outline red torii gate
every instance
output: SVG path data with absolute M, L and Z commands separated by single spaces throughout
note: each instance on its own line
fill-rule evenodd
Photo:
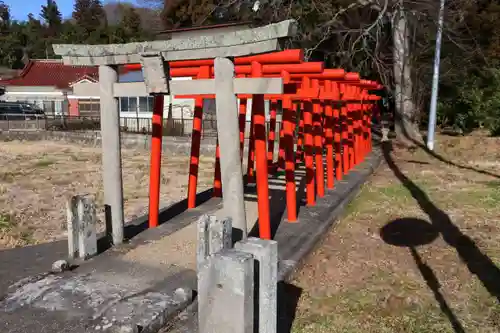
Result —
M 381 89 L 380 85 L 370 81 L 360 79 L 358 73 L 346 73 L 341 69 L 325 69 L 322 62 L 303 62 L 303 50 L 289 50 L 262 55 L 234 58 L 236 77 L 282 77 L 285 91 L 282 95 L 237 95 L 240 99 L 239 107 L 241 159 L 243 155 L 247 99 L 252 97 L 252 113 L 248 156 L 247 177 L 249 182 L 253 181 L 255 160 L 257 171 L 257 188 L 260 237 L 269 239 L 271 235 L 269 205 L 268 170 L 273 164 L 277 102 L 282 101 L 283 123 L 280 133 L 279 161 L 278 165 L 285 169 L 288 222 L 297 221 L 296 207 L 295 165 L 304 159 L 306 170 L 307 205 L 312 207 L 315 203 L 315 193 L 320 197 L 324 196 L 323 144 L 326 148 L 327 188 L 331 189 L 334 185 L 334 173 L 338 181 L 361 161 L 371 148 L 371 132 L 369 115 L 370 105 L 365 103 L 379 98 L 368 94 L 368 89 Z M 158 224 L 162 124 L 163 112 L 163 96 L 156 96 L 154 105 L 151 159 L 149 224 L 152 228 Z M 203 98 L 214 98 L 214 95 L 183 95 L 178 97 L 195 99 L 188 193 L 188 208 L 195 208 L 202 124 Z M 214 59 L 170 62 L 170 77 L 191 77 L 195 79 L 211 79 L 214 71 Z M 214 195 L 221 196 L 220 168 L 217 162 L 219 151 L 217 142 L 214 187 Z M 268 145 L 266 150 L 266 127 L 264 105 L 264 99 L 271 100 Z M 295 100 L 301 107 L 297 145 L 297 159 L 294 153 L 297 113 L 292 106 Z M 125 65 L 128 70 L 137 70 L 141 68 L 141 64 Z

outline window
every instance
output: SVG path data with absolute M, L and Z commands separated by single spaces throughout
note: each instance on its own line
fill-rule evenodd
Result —
M 139 97 L 139 112 L 147 112 L 151 110 L 148 110 L 148 97 Z
M 99 100 L 86 99 L 82 99 L 78 101 L 78 105 L 79 115 L 82 116 L 99 116 L 100 114 L 100 104 Z
M 147 96 L 149 97 L 121 97 L 119 101 L 120 105 L 120 112 L 132 112 L 137 113 L 135 112 L 147 113 L 153 111 L 153 97 Z

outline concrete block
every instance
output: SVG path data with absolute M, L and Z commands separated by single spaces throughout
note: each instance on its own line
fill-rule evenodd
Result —
M 142 54 L 141 62 L 144 79 L 144 83 L 146 87 L 147 92 L 151 94 L 156 94 L 160 93 L 165 94 L 170 94 L 168 78 L 165 74 L 165 70 L 161 54 L 153 54 Z
M 76 257 L 78 250 L 78 234 L 77 201 L 77 196 L 72 196 L 67 199 L 66 205 L 67 211 L 67 221 L 68 243 L 68 257 L 72 259 Z
M 278 242 L 271 240 L 265 240 L 251 237 L 244 241 L 235 243 L 235 249 L 252 255 L 255 260 L 255 265 L 254 269 L 255 273 L 255 313 L 256 318 L 255 323 L 258 327 L 258 333 L 277 333 L 277 285 L 278 281 L 277 277 L 278 269 Z
M 79 225 L 78 234 L 78 247 L 79 257 L 82 259 L 86 259 L 97 254 L 97 223 L 95 203 L 94 198 L 89 195 L 81 195 L 78 199 L 78 221 Z
M 94 199 L 91 195 L 77 195 L 70 198 L 67 202 L 67 206 L 68 238 L 68 245 L 69 257 L 73 259 L 77 256 L 82 259 L 86 259 L 98 253 L 97 252 L 96 211 Z
M 226 218 L 222 220 L 213 219 L 215 220 L 211 222 L 208 227 L 209 231 L 209 255 L 213 255 L 218 252 L 222 250 L 231 248 L 232 244 L 232 222 L 230 218 Z
M 222 250 L 231 248 L 232 234 L 232 223 L 230 217 L 223 220 L 217 220 L 216 216 L 202 215 L 197 222 L 197 264 L 198 270 L 200 265 L 206 261 L 208 257 Z
M 253 333 L 254 281 L 254 258 L 249 254 L 231 249 L 225 250 L 210 257 L 201 265 L 198 274 L 198 317 L 200 333 Z

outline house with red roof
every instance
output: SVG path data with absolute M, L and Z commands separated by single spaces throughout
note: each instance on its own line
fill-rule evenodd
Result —
M 92 116 L 100 116 L 99 96 L 89 96 L 77 95 L 74 88 L 80 83 L 98 83 L 98 66 L 78 66 L 66 65 L 60 60 L 54 59 L 46 60 L 32 59 L 28 63 L 18 76 L 7 79 L 0 79 L 0 100 L 24 102 L 38 105 L 49 115 Z M 119 101 L 120 117 L 125 118 L 151 118 L 153 105 L 153 97 L 136 96 L 138 97 L 120 97 Z M 194 104 L 193 99 L 172 99 L 173 118 L 192 119 Z M 143 82 L 142 71 L 120 71 L 119 82 Z M 165 97 L 165 117 L 168 116 L 169 99 Z
M 81 82 L 98 82 L 98 68 L 87 66 L 68 66 L 63 64 L 61 60 L 48 59 L 40 60 L 34 60 L 29 61 L 25 67 L 18 76 L 12 78 L 0 80 L 0 85 L 3 93 L 0 97 L 0 99 L 7 101 L 20 101 L 35 104 L 39 106 L 45 110 L 47 114 L 57 114 L 76 115 L 80 114 L 80 109 L 84 113 L 92 110 L 92 105 L 99 102 L 99 97 L 91 96 L 75 96 L 71 93 L 73 84 Z

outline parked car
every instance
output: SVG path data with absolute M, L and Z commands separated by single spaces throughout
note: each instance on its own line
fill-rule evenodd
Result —
M 2 102 L 0 105 L 0 120 L 27 120 L 41 118 L 45 118 L 44 111 L 32 105 L 23 103 L 18 103 Z

